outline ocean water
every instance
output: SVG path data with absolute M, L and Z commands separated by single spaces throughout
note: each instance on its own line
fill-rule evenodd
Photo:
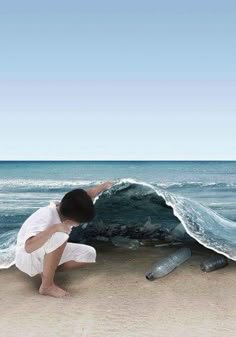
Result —
M 48 204 L 50 200 L 60 200 L 65 193 L 74 188 L 89 188 L 104 181 L 111 180 L 115 181 L 115 185 L 101 195 L 96 202 L 97 216 L 91 224 L 85 224 L 72 232 L 70 240 L 74 242 L 85 242 L 91 238 L 108 240 L 120 236 L 136 240 L 151 239 L 162 242 L 167 241 L 195 240 L 209 248 L 236 260 L 236 161 L 119 161 L 88 161 L 42 162 L 6 161 L 0 163 L 0 268 L 7 268 L 14 264 L 14 251 L 17 233 L 22 224 L 29 215 L 37 209 Z

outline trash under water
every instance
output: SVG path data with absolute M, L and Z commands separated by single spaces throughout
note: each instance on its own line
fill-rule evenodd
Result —
M 100 195 L 95 201 L 97 214 L 94 220 L 85 227 L 81 226 L 73 229 L 70 235 L 69 241 L 76 242 L 86 241 L 97 237 L 106 239 L 116 245 L 121 244 L 121 237 L 126 239 L 142 241 L 145 240 L 153 240 L 155 245 L 178 244 L 178 243 L 197 242 L 208 248 L 233 260 L 236 260 L 236 222 L 227 219 L 201 203 L 168 191 L 156 186 L 150 184 L 138 182 L 130 179 L 126 179 L 118 182 L 111 188 Z

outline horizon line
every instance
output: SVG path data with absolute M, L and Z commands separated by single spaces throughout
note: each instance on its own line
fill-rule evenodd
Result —
M 20 160 L 22 159 L 15 159 L 17 160 L 12 159 L 8 160 L 9 159 L 3 160 L 0 159 L 0 162 L 176 162 L 180 161 L 189 162 L 209 162 L 228 161 L 232 162 L 236 161 L 236 159 L 209 159 L 211 160 L 203 159 L 123 159 L 125 160 L 119 159 L 94 159 L 96 160 L 88 159 L 82 159 L 78 160 L 72 159 L 64 159 L 66 160 L 58 159 L 47 160 L 41 159 L 43 160 L 37 159 L 26 159 Z

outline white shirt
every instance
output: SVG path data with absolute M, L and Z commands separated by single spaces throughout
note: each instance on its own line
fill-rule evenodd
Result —
M 27 218 L 20 229 L 17 236 L 17 240 L 16 247 L 20 248 L 20 246 L 24 248 L 25 242 L 27 239 L 41 232 L 54 224 L 61 223 L 61 219 L 60 218 L 57 210 L 56 207 L 59 203 L 59 201 L 51 201 L 48 206 L 45 206 L 40 208 Z

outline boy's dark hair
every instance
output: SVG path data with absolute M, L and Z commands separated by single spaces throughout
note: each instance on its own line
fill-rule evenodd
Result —
M 75 221 L 80 223 L 87 222 L 91 221 L 94 218 L 95 214 L 95 208 L 92 200 L 85 190 L 81 189 L 75 189 L 65 194 L 61 201 L 60 206 L 60 211 L 63 216 L 67 218 Z

